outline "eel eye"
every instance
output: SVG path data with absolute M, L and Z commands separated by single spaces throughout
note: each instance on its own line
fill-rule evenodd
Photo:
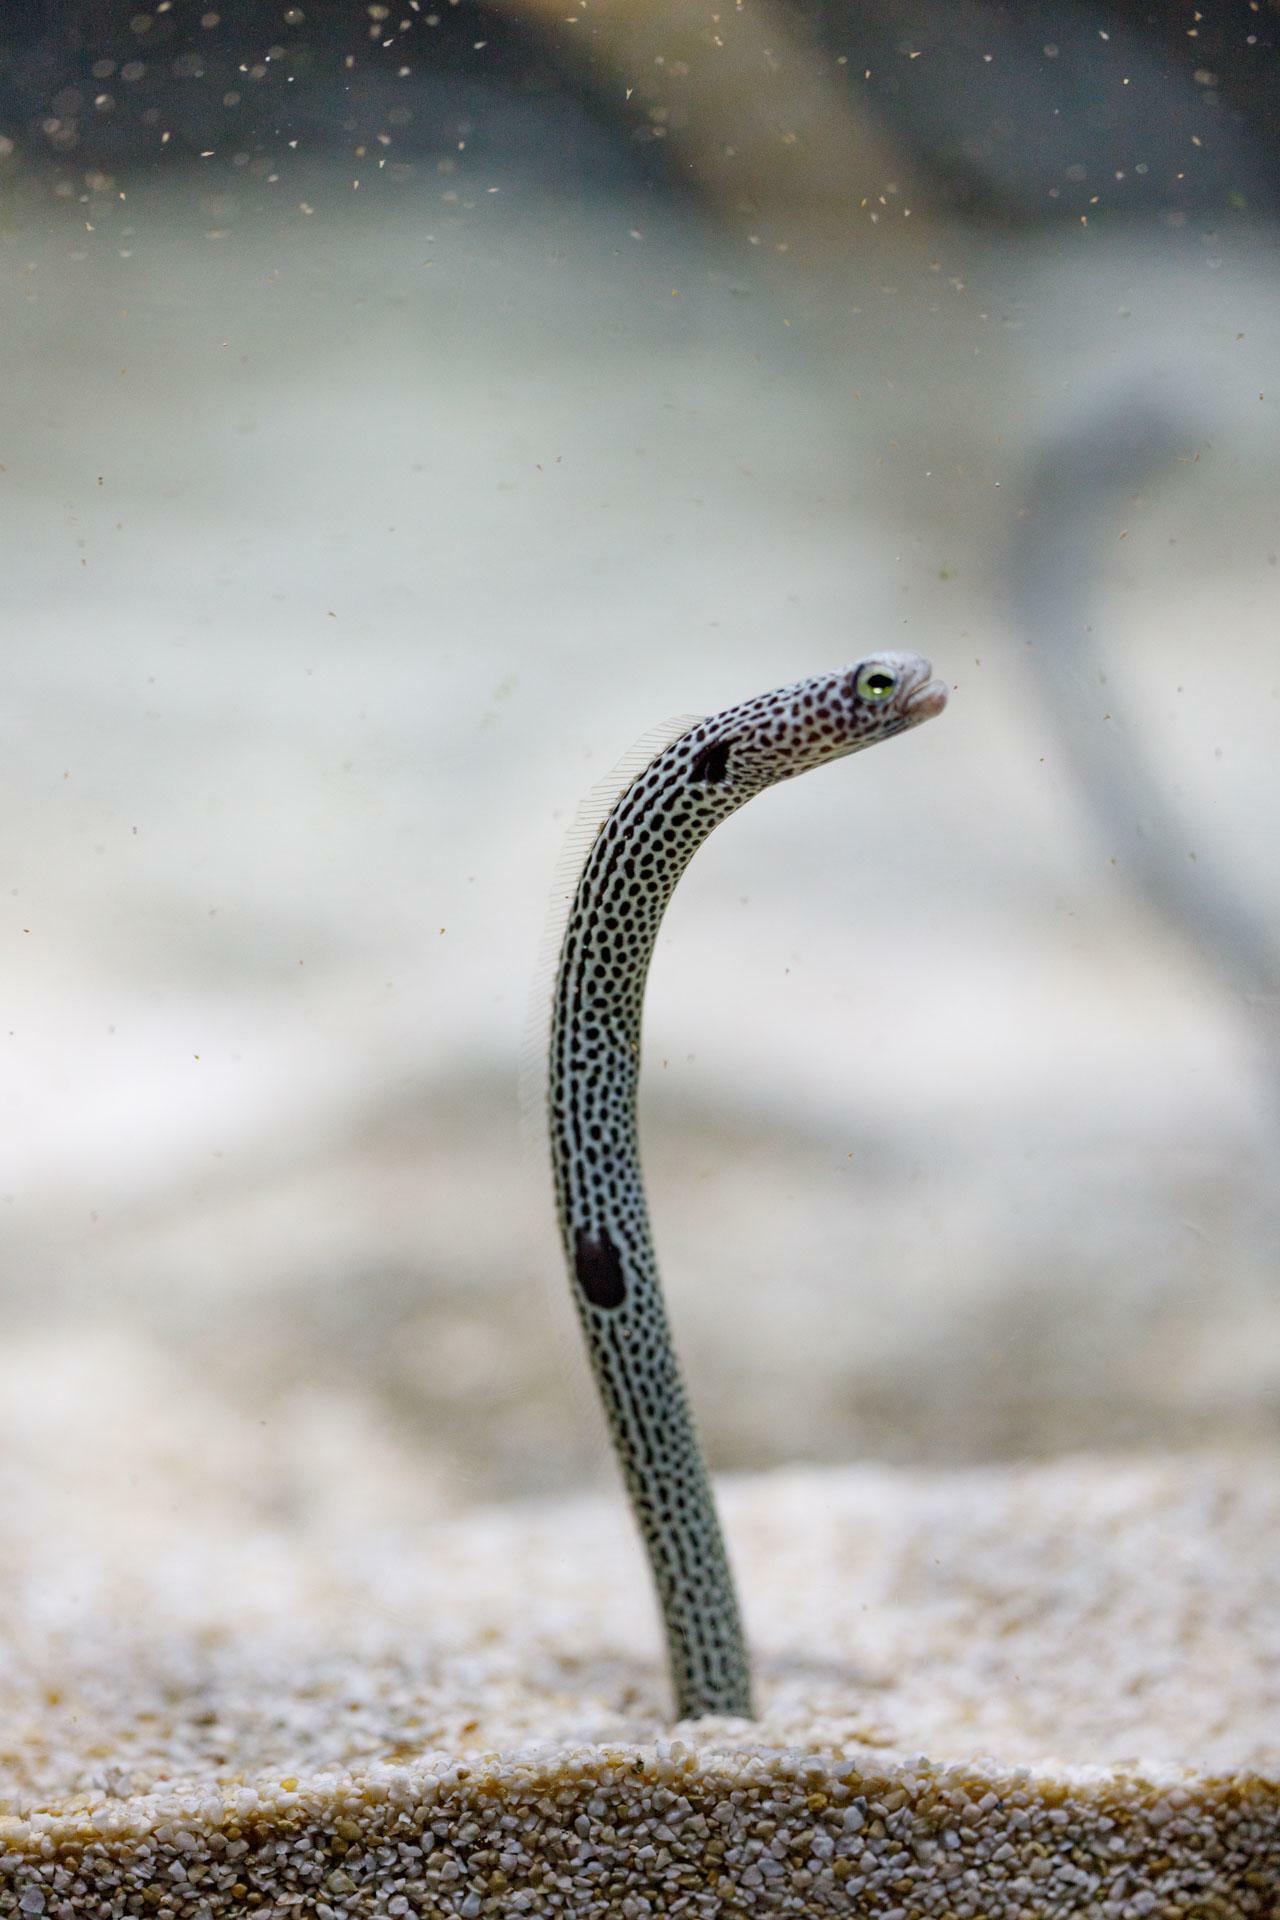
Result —
M 856 691 L 859 697 L 869 702 L 880 702 L 889 698 L 895 690 L 897 682 L 895 676 L 883 669 L 875 668 L 863 671 L 858 677 L 856 684 Z

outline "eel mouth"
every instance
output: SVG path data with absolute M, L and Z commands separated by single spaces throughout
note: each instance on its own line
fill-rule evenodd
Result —
M 903 702 L 903 711 L 913 724 L 940 714 L 947 704 L 948 692 L 946 685 L 940 678 L 926 678 L 922 683 L 907 694 Z

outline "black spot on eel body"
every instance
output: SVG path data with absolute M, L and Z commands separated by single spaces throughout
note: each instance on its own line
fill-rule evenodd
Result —
M 575 1270 L 577 1281 L 590 1304 L 604 1309 L 615 1309 L 624 1303 L 626 1288 L 619 1251 L 607 1231 L 602 1228 L 593 1233 L 586 1229 L 579 1229 L 576 1236 L 575 1249 Z
M 689 778 L 693 783 L 722 784 L 726 780 L 728 752 L 735 743 L 734 738 L 726 738 L 711 743 L 703 747 L 695 756 L 691 764 Z

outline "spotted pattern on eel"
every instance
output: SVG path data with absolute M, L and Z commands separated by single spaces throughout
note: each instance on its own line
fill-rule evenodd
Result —
M 911 728 L 943 710 L 947 691 L 925 660 L 910 653 L 879 653 L 850 668 L 767 693 L 690 726 L 627 786 L 600 825 L 578 880 L 560 950 L 551 1019 L 548 1112 L 559 1225 L 579 1318 L 662 1611 L 679 1718 L 751 1714 L 750 1676 L 733 1580 L 668 1321 L 651 1236 L 635 1128 L 643 993 L 659 924 L 680 875 L 709 832 L 762 789 Z

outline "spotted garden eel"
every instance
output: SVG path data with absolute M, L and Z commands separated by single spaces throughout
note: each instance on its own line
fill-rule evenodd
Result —
M 709 833 L 756 792 L 911 728 L 943 710 L 947 692 L 926 660 L 909 653 L 880 653 L 856 666 L 770 692 L 690 725 L 627 785 L 598 828 L 579 875 L 560 946 L 551 1007 L 547 1113 L 560 1233 L 588 1353 L 661 1605 L 679 1717 L 752 1714 L 749 1672 L 735 1591 L 712 1493 L 673 1344 L 653 1250 L 637 1142 L 636 1101 L 644 988 L 659 925 L 680 874 Z
M 1069 762 L 1121 878 L 1141 894 L 1189 949 L 1195 965 L 1214 965 L 1234 1009 L 1252 1022 L 1268 1081 L 1264 1098 L 1273 1123 L 1280 1122 L 1280 959 L 1269 902 L 1256 900 L 1219 861 L 1188 859 L 1189 820 L 1179 787 L 1143 754 L 1143 733 L 1113 715 L 1116 642 L 1099 610 L 1105 555 L 1112 553 L 1130 503 L 1163 475 L 1191 474 L 1197 446 L 1213 439 L 1212 427 L 1189 403 L 1142 384 L 1102 391 L 1086 409 L 1076 400 L 1070 424 L 1034 450 L 1024 482 L 1023 508 L 1014 521 L 1007 560 L 1011 602 L 1027 637 L 1026 660 L 1040 677 Z

